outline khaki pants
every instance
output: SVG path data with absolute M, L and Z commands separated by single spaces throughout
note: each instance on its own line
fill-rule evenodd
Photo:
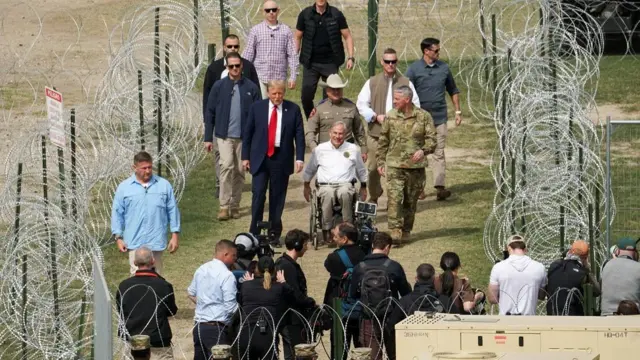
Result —
M 367 184 L 369 195 L 369 201 L 376 202 L 381 195 L 383 191 L 381 183 L 381 179 L 379 174 L 377 170 L 377 159 L 378 139 L 370 136 L 368 136 L 367 146 L 368 148 L 368 156 L 367 160 L 368 178 Z
M 263 99 L 267 99 L 268 95 L 267 88 L 267 84 L 262 82 L 259 83 L 259 84 L 261 92 L 262 98 Z
M 322 213 L 322 230 L 329 230 L 332 228 L 333 214 L 333 206 L 335 202 L 339 202 L 342 208 L 341 212 L 343 221 L 348 222 L 353 224 L 353 201 L 356 191 L 354 186 L 348 183 L 337 185 L 320 185 L 318 191 L 318 195 L 320 198 Z
M 157 273 L 161 275 L 163 268 L 163 258 L 162 260 L 163 251 L 153 251 L 153 254 L 155 262 L 155 269 Z M 129 250 L 128 255 L 129 255 L 130 273 L 131 276 L 134 276 L 138 268 L 134 265 L 135 255 L 135 250 Z
M 241 158 L 242 146 L 241 139 L 236 139 L 228 138 L 226 139 L 217 139 L 218 148 L 220 153 L 220 192 L 219 203 L 221 208 L 231 208 L 235 209 L 239 208 L 243 187 L 245 180 L 245 176 Z
M 442 186 L 443 188 L 445 185 L 445 172 L 446 168 L 445 153 L 444 151 L 445 147 L 447 132 L 447 123 L 443 123 L 435 127 L 437 136 L 437 144 L 430 163 L 433 169 L 434 185 L 436 187 Z
M 151 355 L 150 359 L 153 360 L 172 360 L 174 359 L 173 352 L 173 348 L 171 347 L 151 347 L 150 349 L 151 351 Z

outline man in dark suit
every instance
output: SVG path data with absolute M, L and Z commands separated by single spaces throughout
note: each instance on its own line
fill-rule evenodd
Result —
M 240 53 L 240 41 L 237 35 L 230 34 L 224 39 L 223 46 L 223 57 L 215 61 L 212 61 L 208 67 L 205 75 L 203 87 L 203 119 L 206 119 L 206 114 L 209 95 L 214 84 L 219 80 L 228 76 L 228 71 L 226 61 L 226 55 L 230 53 Z M 250 80 L 255 84 L 259 84 L 257 72 L 253 64 L 247 60 L 241 57 L 242 63 L 242 77 Z M 215 186 L 216 198 L 219 198 L 220 160 L 220 155 L 217 147 L 213 146 L 214 150 L 214 156 L 216 176 L 216 184 Z
M 268 99 L 259 101 L 252 105 L 248 116 L 247 123 L 242 135 L 242 158 L 244 168 L 252 173 L 252 218 L 249 232 L 258 235 L 257 223 L 262 221 L 267 188 L 269 188 L 269 220 L 273 234 L 278 240 L 282 232 L 282 223 L 281 218 L 285 202 L 289 179 L 294 170 L 294 155 L 296 173 L 301 172 L 304 166 L 305 141 L 301 111 L 298 105 L 284 99 L 286 85 L 284 81 L 274 79 L 267 84 Z

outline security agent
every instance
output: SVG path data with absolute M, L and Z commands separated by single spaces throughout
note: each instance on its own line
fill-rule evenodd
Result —
M 293 290 L 297 299 L 299 299 L 298 303 L 290 308 L 303 314 L 308 313 L 315 307 L 315 300 L 307 295 L 307 283 L 305 275 L 297 261 L 297 259 L 303 256 L 307 250 L 310 237 L 306 232 L 298 229 L 288 231 L 284 240 L 287 251 L 276 261 L 276 270 L 284 272 L 286 282 Z M 293 312 L 289 312 L 282 320 L 284 325 L 281 332 L 285 360 L 291 360 L 295 359 L 294 346 L 306 342 L 305 336 L 305 321 Z
M 335 251 L 328 255 L 324 263 L 325 268 L 329 273 L 330 277 L 327 283 L 324 298 L 324 304 L 332 306 L 334 298 L 342 298 L 341 290 L 341 285 L 344 280 L 349 264 L 352 269 L 356 266 L 365 258 L 365 254 L 358 244 L 358 232 L 356 228 L 352 223 L 344 222 L 333 228 L 333 239 L 338 248 Z M 343 325 L 346 330 L 344 340 L 345 350 L 343 353 L 343 359 L 347 357 L 349 345 L 353 338 L 354 348 L 362 347 L 359 341 L 359 318 L 354 311 L 351 317 L 343 318 Z M 335 342 L 334 334 L 332 331 L 331 342 L 331 354 L 334 354 Z

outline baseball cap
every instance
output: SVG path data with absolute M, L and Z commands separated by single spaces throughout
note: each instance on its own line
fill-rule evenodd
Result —
M 507 243 L 506 245 L 509 246 L 513 243 L 516 242 L 523 242 L 526 244 L 524 237 L 520 235 L 513 235 L 508 238 Z
M 619 239 L 617 242 L 617 247 L 621 250 L 636 250 L 636 248 L 638 240 L 630 237 L 626 237 Z
M 585 256 L 587 255 L 589 251 L 589 247 L 588 243 L 583 240 L 577 240 L 572 243 L 570 251 L 575 255 L 580 257 Z
M 133 335 L 130 340 L 131 348 L 131 350 L 135 351 L 139 351 L 146 350 L 150 348 L 150 337 L 147 335 Z

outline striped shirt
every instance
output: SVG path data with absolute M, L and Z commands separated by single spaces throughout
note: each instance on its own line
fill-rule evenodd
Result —
M 299 62 L 291 29 L 286 24 L 279 23 L 271 28 L 265 20 L 251 29 L 247 38 L 247 44 L 242 56 L 254 64 L 260 81 L 265 83 L 271 80 L 286 80 L 287 76 L 287 65 L 290 73 L 289 76 L 289 81 L 295 81 Z

